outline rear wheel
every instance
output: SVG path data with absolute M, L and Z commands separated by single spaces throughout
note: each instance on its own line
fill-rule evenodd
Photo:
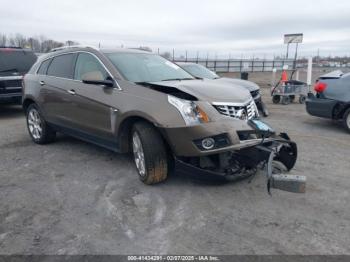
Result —
M 290 97 L 288 96 L 283 96 L 282 100 L 282 104 L 284 105 L 288 105 L 290 102 Z
M 38 107 L 36 104 L 31 104 L 27 109 L 26 113 L 27 123 L 27 127 L 30 135 L 33 141 L 38 144 L 45 144 L 51 142 L 55 139 L 56 135 L 56 133 L 47 123 L 42 116 Z
M 278 104 L 280 101 L 280 96 L 278 95 L 274 95 L 272 99 L 272 100 L 274 104 Z
M 132 132 L 132 146 L 135 164 L 139 175 L 140 180 L 146 184 L 153 184 L 158 183 L 163 181 L 167 178 L 168 168 L 168 160 L 166 148 L 164 142 L 162 138 L 158 132 L 151 124 L 144 122 L 137 122 L 134 126 Z
M 347 131 L 350 132 L 350 108 L 346 110 L 343 116 L 343 124 Z

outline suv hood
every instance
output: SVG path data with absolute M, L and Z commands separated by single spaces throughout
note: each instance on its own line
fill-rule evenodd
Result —
M 248 89 L 249 92 L 255 91 L 260 89 L 258 85 L 250 81 L 239 79 L 230 78 L 226 78 L 222 77 L 224 78 L 219 78 L 215 79 L 215 81 L 222 82 L 228 84 L 232 86 L 232 85 L 234 86 L 238 85 L 247 89 Z
M 216 102 L 229 102 L 242 103 L 246 102 L 252 98 L 249 91 L 245 88 L 240 85 L 236 84 L 228 84 L 227 82 L 207 79 L 201 80 L 190 80 L 172 81 L 152 82 L 149 84 L 167 87 L 172 87 L 187 93 L 197 98 L 198 100 L 207 101 L 211 103 Z M 161 89 L 158 90 L 161 91 Z

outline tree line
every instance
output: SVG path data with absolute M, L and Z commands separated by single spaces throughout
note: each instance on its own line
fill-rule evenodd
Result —
M 45 53 L 50 51 L 51 49 L 61 47 L 66 45 L 70 46 L 71 45 L 76 45 L 80 43 L 70 40 L 68 40 L 64 42 L 61 42 L 50 39 L 42 35 L 40 36 L 34 36 L 28 37 L 18 33 L 13 35 L 13 34 L 8 35 L 6 34 L 0 33 L 0 46 L 5 46 L 27 48 L 33 50 L 34 52 L 41 53 Z

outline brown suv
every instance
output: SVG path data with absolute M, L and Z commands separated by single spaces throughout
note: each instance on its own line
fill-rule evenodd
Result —
M 105 147 L 120 153 L 133 152 L 136 166 L 141 180 L 148 185 L 165 180 L 171 167 L 184 171 L 198 172 L 235 179 L 249 176 L 265 163 L 268 167 L 268 182 L 270 185 L 273 178 L 272 162 L 279 161 L 288 171 L 294 166 L 297 154 L 295 143 L 290 141 L 286 134 L 277 135 L 264 123 L 258 120 L 258 111 L 250 93 L 244 88 L 232 90 L 229 85 L 217 81 L 196 79 L 175 64 L 157 55 L 145 51 L 126 49 L 101 50 L 89 47 L 72 47 L 55 50 L 40 58 L 24 79 L 23 106 L 26 112 L 29 134 L 35 143 L 42 144 L 53 141 L 58 131 Z

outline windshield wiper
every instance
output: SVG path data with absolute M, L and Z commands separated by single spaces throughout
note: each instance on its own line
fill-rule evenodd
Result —
M 196 78 L 175 78 L 171 79 L 165 79 L 160 81 L 174 81 L 189 80 L 193 80 Z

